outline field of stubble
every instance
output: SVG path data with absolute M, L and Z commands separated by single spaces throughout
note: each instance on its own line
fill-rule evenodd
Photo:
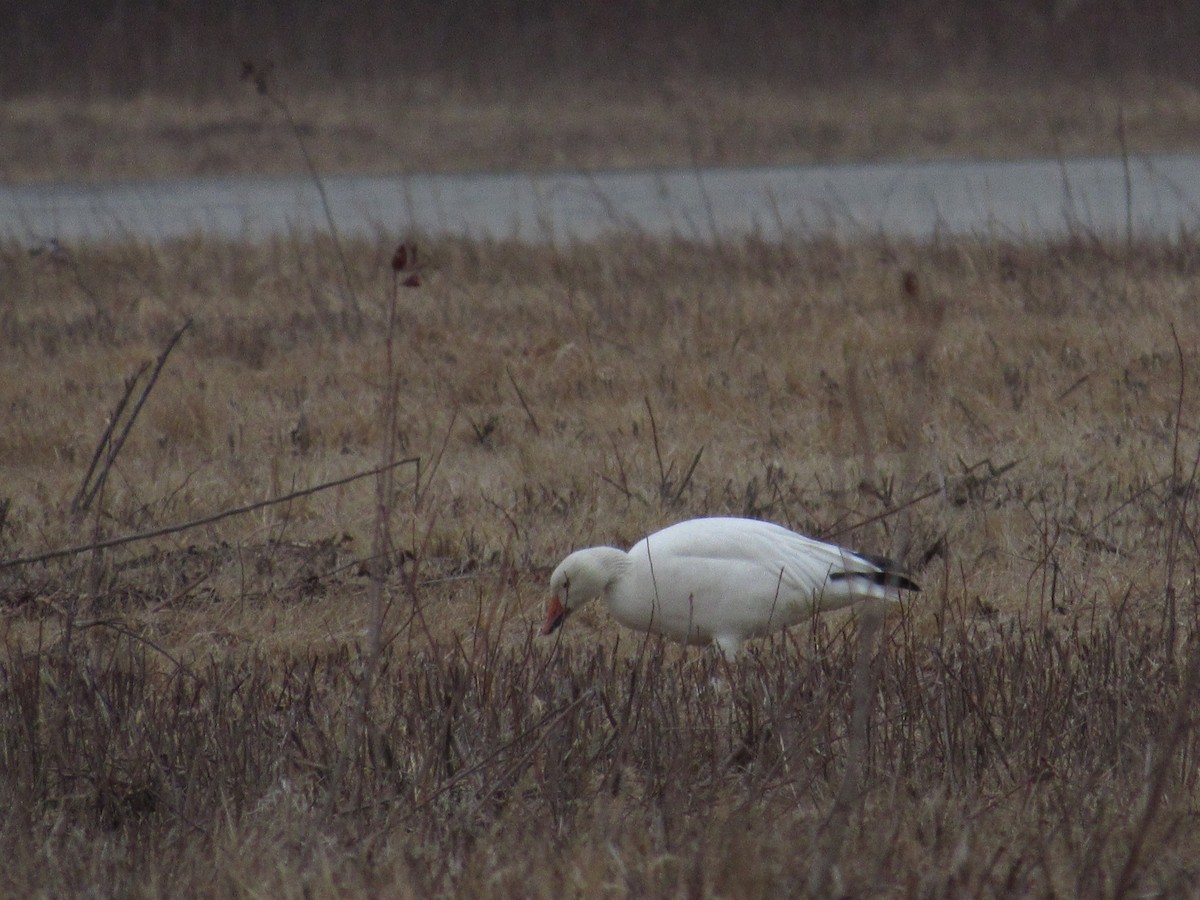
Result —
M 0 248 L 0 559 L 10 561 L 160 530 L 159 535 L 0 569 L 0 893 L 180 895 L 777 896 L 811 887 L 823 895 L 1181 895 L 1200 886 L 1196 707 L 1198 601 L 1196 497 L 1200 243 L 1110 244 L 1082 233 L 1056 244 L 807 240 L 700 245 L 628 236 L 567 248 L 451 240 L 420 241 L 420 285 L 393 289 L 391 239 L 349 245 L 345 271 L 326 240 L 94 246 L 33 253 L 13 243 Z M 888 619 L 869 669 L 857 662 L 857 617 L 837 614 L 757 645 L 728 670 L 716 654 L 621 633 L 597 604 L 552 639 L 537 638 L 549 569 L 570 549 L 599 542 L 625 545 L 676 519 L 708 514 L 752 515 L 905 561 L 925 588 Z M 185 528 L 190 523 L 367 472 L 394 459 L 391 484 L 370 476 Z M 865 730 L 853 727 L 856 676 L 870 705 Z M 900 289 L 906 271 L 918 276 L 918 295 Z

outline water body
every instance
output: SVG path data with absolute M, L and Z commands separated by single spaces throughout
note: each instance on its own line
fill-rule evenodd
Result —
M 1133 156 L 1127 166 L 1118 158 L 1055 160 L 905 162 L 777 167 L 672 169 L 588 173 L 340 176 L 323 178 L 331 215 L 342 235 L 393 236 L 414 230 L 434 234 L 563 241 L 594 238 L 610 231 L 635 230 L 652 235 L 706 239 L 758 234 L 771 239 L 784 233 L 931 237 L 938 234 L 1038 238 L 1083 231 L 1107 237 L 1170 236 L 1200 227 L 1200 155 Z M 122 238 L 156 241 L 197 233 L 227 238 L 257 238 L 328 230 L 319 190 L 310 177 L 279 178 L 197 178 L 101 184 L 62 184 L 0 187 L 0 236 L 29 241 L 76 241 Z

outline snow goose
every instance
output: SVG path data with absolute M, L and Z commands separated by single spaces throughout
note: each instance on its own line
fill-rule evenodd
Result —
M 541 634 L 551 635 L 575 609 L 602 595 L 613 615 L 623 625 L 695 644 L 716 643 L 728 659 L 736 656 L 744 640 L 780 630 L 823 611 L 841 608 L 863 600 L 897 601 L 901 590 L 917 591 L 920 587 L 888 559 L 858 553 L 812 539 L 769 522 L 741 518 L 713 517 L 683 521 L 643 538 L 627 552 L 611 547 L 593 547 L 572 552 L 556 568 L 551 579 L 551 598 Z

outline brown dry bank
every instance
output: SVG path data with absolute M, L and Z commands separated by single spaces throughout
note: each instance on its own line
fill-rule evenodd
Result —
M 370 479 L 123 548 L 0 570 L 0 888 L 6 893 L 361 895 L 393 894 L 774 896 L 802 888 L 827 865 L 846 895 L 1186 893 L 1197 890 L 1196 645 L 1196 484 L 1200 247 L 1193 239 L 1112 247 L 1082 234 L 1057 244 L 753 241 L 707 246 L 630 237 L 568 248 L 449 240 L 421 248 L 421 287 L 402 291 L 395 340 L 398 454 L 422 460 L 398 471 L 390 513 L 389 571 L 370 558 L 378 501 Z M 389 246 L 348 246 L 349 286 L 327 241 L 227 244 L 202 241 L 79 248 L 34 255 L 11 243 L 0 248 L 0 554 L 4 559 L 178 523 L 368 469 L 380 461 Z M 549 567 L 570 548 L 595 543 L 627 544 L 671 520 L 717 512 L 757 516 L 904 559 L 926 590 L 885 624 L 861 773 L 844 832 L 829 826 L 852 735 L 855 618 L 841 615 L 764 644 L 728 671 L 715 656 L 621 636 L 599 608 L 575 615 L 558 643 L 536 639 Z M 69 511 L 126 380 L 155 357 L 187 316 L 191 318 L 87 512 Z M 370 651 L 372 590 L 386 600 L 381 654 Z M 918 274 L 918 296 L 900 290 L 904 271 Z M 360 685 L 374 673 L 364 719 Z
M 321 172 L 389 172 L 787 163 L 908 157 L 1116 154 L 1122 116 L 1131 152 L 1194 151 L 1200 144 L 1196 54 L 1200 17 L 1190 4 L 1107 0 L 1053 5 L 1030 0 L 981 6 L 961 0 L 892 4 L 867 1 L 807 4 L 627 1 L 614 4 L 518 4 L 485 0 L 448 4 L 292 4 L 285 16 L 273 2 L 216 3 L 199 6 L 98 2 L 84 8 L 56 2 L 0 6 L 0 144 L 0 178 L 22 181 L 300 172 L 305 166 L 279 110 L 259 100 L 238 78 L 246 59 L 267 68 Z
M 687 80 L 666 82 L 641 89 L 573 84 L 548 84 L 500 98 L 424 83 L 406 85 L 402 96 L 378 85 L 349 85 L 338 91 L 283 92 L 309 155 L 323 174 L 585 169 L 657 166 L 792 164 L 835 161 L 917 158 L 1117 155 L 1122 149 L 1118 126 L 1124 117 L 1125 147 L 1130 153 L 1193 152 L 1200 144 L 1200 94 L 1190 84 L 1147 82 L 1128 88 L 1101 81 L 1035 84 L 1022 80 L 975 80 L 914 86 L 867 79 L 823 87 Z M 305 168 L 292 128 L 275 107 L 233 84 L 220 99 L 190 100 L 152 93 L 134 98 L 82 99 L 45 93 L 0 102 L 0 176 L 14 182 L 299 173 Z

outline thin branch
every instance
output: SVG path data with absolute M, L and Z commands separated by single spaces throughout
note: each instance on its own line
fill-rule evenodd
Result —
M 943 488 L 937 486 L 904 502 L 896 507 L 859 521 L 853 524 L 844 526 L 821 535 L 822 539 L 827 540 L 852 532 L 867 525 L 890 518 L 915 505 L 941 493 Z
M 448 425 L 441 444 L 427 475 L 423 486 L 418 482 L 414 500 L 414 508 L 420 508 L 439 468 L 455 424 L 459 411 L 455 410 Z
M 672 505 L 677 505 L 690 482 L 701 458 L 704 448 L 705 447 L 701 446 L 692 461 L 681 480 L 679 487 L 672 500 Z
M 541 429 L 520 387 L 516 381 L 510 369 L 506 366 L 506 373 L 532 426 L 536 434 L 541 434 Z
M 664 465 L 659 442 L 657 427 L 652 408 L 648 396 L 643 399 L 649 416 L 652 433 L 652 437 L 654 449 L 660 474 L 660 496 L 665 498 L 668 479 L 668 472 Z
M 77 506 L 73 503 L 73 510 L 87 510 L 106 482 L 108 475 L 132 429 L 170 354 L 183 335 L 193 325 L 190 317 L 171 337 L 155 362 L 153 370 L 134 407 L 130 413 L 119 436 L 109 450 L 99 475 L 85 493 L 81 487 L 82 498 Z M 134 380 L 145 370 L 143 366 Z M 120 406 L 125 406 L 123 401 Z
M 71 504 L 71 511 L 76 512 L 82 508 L 82 501 L 105 448 L 109 447 L 113 433 L 138 381 L 152 363 L 145 361 L 125 383 L 125 391 L 109 417 L 105 430 L 97 444 L 89 465 L 78 491 Z
M 1130 167 L 1130 161 L 1125 119 L 1123 107 L 1118 108 L 1118 135 L 1121 157 L 1123 174 L 1125 209 L 1126 250 L 1128 255 L 1132 255 L 1133 236 L 1132 181 Z
M 395 355 L 395 336 L 401 280 L 416 262 L 414 250 L 411 254 L 407 245 L 401 244 L 393 254 L 391 288 L 388 299 L 386 329 L 384 339 L 384 388 L 380 397 L 381 415 L 384 425 L 381 466 L 377 466 L 375 526 L 373 532 L 372 557 L 379 562 L 373 569 L 369 598 L 368 647 L 357 689 L 357 715 L 351 718 L 343 747 L 328 783 L 321 819 L 324 824 L 330 819 L 350 766 L 352 755 L 356 755 L 365 734 L 370 738 L 370 715 L 371 699 L 383 644 L 382 637 L 387 606 L 384 595 L 384 585 L 392 554 L 391 522 L 394 510 L 394 477 L 398 412 L 398 377 Z
M 193 529 L 225 519 L 255 511 L 262 508 L 283 503 L 379 474 L 383 469 L 377 467 L 362 472 L 276 497 L 229 509 L 197 519 L 173 525 L 35 555 L 0 560 L 0 570 L 66 557 L 141 541 Z M 410 457 L 391 464 L 390 468 L 419 463 L 419 457 Z
M 302 130 L 285 99 L 274 91 L 269 80 L 273 66 L 269 63 L 260 66 L 250 62 L 243 62 L 242 80 L 252 80 L 259 94 L 279 110 L 285 118 L 301 155 L 305 167 L 317 190 L 345 286 L 344 302 L 348 305 L 357 329 L 363 326 L 363 316 L 354 286 L 349 264 L 336 223 L 325 185 L 303 138 Z
M 92 628 L 106 628 L 147 646 L 167 659 L 175 666 L 176 670 L 185 674 L 195 681 L 200 680 L 196 674 L 178 658 L 154 641 L 135 631 L 118 620 L 112 619 L 104 619 L 79 623 L 76 627 L 81 630 Z

